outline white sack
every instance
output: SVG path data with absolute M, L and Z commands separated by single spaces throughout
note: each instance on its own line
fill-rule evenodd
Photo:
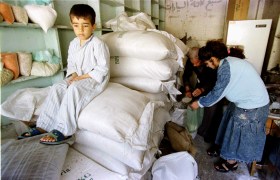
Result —
M 184 109 L 174 108 L 174 111 L 171 113 L 172 121 L 173 122 L 181 126 L 184 126 L 184 116 L 186 113 L 187 109 Z
M 123 12 L 116 17 L 115 18 L 108 21 L 104 23 L 104 27 L 109 28 L 111 28 L 114 32 L 117 31 L 122 31 L 139 30 L 146 30 L 147 28 L 146 24 L 139 22 L 139 23 L 132 19 L 131 19 L 128 17 L 126 12 Z
M 2 115 L 15 120 L 30 121 L 32 118 L 34 114 L 39 116 L 41 106 L 43 103 L 50 89 L 50 87 L 45 87 L 47 88 L 28 88 L 20 89 L 16 91 L 7 98 L 1 105 L 1 115 Z
M 121 77 L 119 78 L 110 78 L 110 82 L 113 82 L 121 84 L 129 88 L 139 91 L 147 92 L 152 93 L 157 93 L 164 92 L 177 95 L 182 93 L 176 89 L 175 85 L 175 81 L 171 80 L 172 81 L 163 82 L 159 80 L 147 78 L 135 77 Z
M 116 18 L 111 19 L 103 24 L 103 27 L 106 28 L 112 28 L 113 26 L 116 27 L 118 22 L 118 19 L 123 16 L 127 17 L 128 16 L 126 12 L 121 12 L 120 14 L 115 17 Z M 113 28 L 112 30 L 114 31 Z
M 183 180 L 181 179 L 188 180 L 198 180 L 198 169 L 196 161 L 194 159 L 189 153 L 185 152 L 176 152 L 178 153 L 174 153 L 164 156 L 161 157 L 157 160 L 156 160 L 152 168 L 152 170 L 153 180 Z
M 150 101 L 160 101 L 164 102 L 164 109 L 168 111 L 172 108 L 173 105 L 171 104 L 173 104 L 171 100 L 169 98 L 167 94 L 163 92 L 157 93 L 152 93 L 144 92 L 140 92 L 150 99 Z
M 155 158 L 154 153 L 145 153 L 145 157 L 144 155 L 142 170 L 138 171 L 126 165 L 112 157 L 106 153 L 95 148 L 84 145 L 78 143 L 74 143 L 76 144 L 73 144 L 73 148 L 80 152 L 102 166 L 109 170 L 113 172 L 115 172 L 123 176 L 128 176 L 128 180 L 138 180 L 143 179 L 144 176 L 147 172 L 152 166 L 156 159 Z
M 155 110 L 155 112 L 153 124 L 153 128 L 151 129 L 150 136 L 150 142 L 151 142 L 155 145 L 159 147 L 159 146 L 164 135 L 164 128 L 165 124 L 169 121 L 171 121 L 171 117 L 168 111 L 162 108 L 159 108 Z
M 35 23 L 39 24 L 42 29 L 45 31 L 43 32 L 47 32 L 49 28 L 51 28 L 54 24 L 56 20 L 57 16 L 57 12 L 50 6 L 39 5 L 33 4 L 27 4 L 29 5 L 25 5 L 24 8 L 26 11 L 30 20 Z
M 147 172 L 152 166 L 152 165 L 155 161 L 154 153 L 145 153 L 144 159 L 143 161 L 143 165 L 142 170 L 138 171 L 126 165 L 112 157 L 106 153 L 95 148 L 87 146 L 78 143 L 74 143 L 76 144 L 73 144 L 73 148 L 80 152 L 102 166 L 111 171 L 119 174 L 123 176 L 128 176 L 128 180 L 138 180 L 143 179 L 144 176 Z
M 80 144 L 75 142 L 72 146 L 73 148 L 97 163 L 109 170 L 117 173 L 124 176 L 128 175 L 131 170 L 128 166 L 116 159 L 110 156 L 106 153 L 96 148 L 95 148 L 88 146 L 90 144 L 84 145 Z
M 154 32 L 158 33 L 163 35 L 169 39 L 170 39 L 171 42 L 173 42 L 176 50 L 177 57 L 177 61 L 181 68 L 184 68 L 184 60 L 185 56 L 189 49 L 182 41 L 171 34 L 165 31 L 161 31 L 156 29 L 147 29 L 147 31 Z
M 155 93 L 141 92 L 143 94 L 147 97 L 152 101 L 163 101 L 164 103 L 168 103 L 170 102 L 170 98 L 169 100 L 167 93 L 163 92 Z
M 106 153 L 112 157 L 120 161 L 130 167 L 136 170 L 141 170 L 143 165 L 144 156 L 148 153 L 152 153 L 153 154 L 148 156 L 153 156 L 156 152 L 164 135 L 164 127 L 165 123 L 171 120 L 170 114 L 166 110 L 162 108 L 155 109 L 152 125 L 149 131 L 149 139 L 147 145 L 147 150 L 138 150 L 133 148 L 129 143 L 123 142 L 124 143 L 114 141 L 101 135 L 94 133 L 88 131 L 82 130 L 77 131 L 76 136 L 76 143 L 98 149 L 101 151 Z
M 128 17 L 127 13 L 125 12 L 123 12 L 114 18 L 104 23 L 104 27 L 109 28 L 111 28 L 114 32 L 117 31 L 122 31 L 141 30 L 145 30 L 149 28 L 151 29 L 155 29 L 156 28 L 153 22 L 149 16 L 145 13 L 141 12 L 133 16 Z
M 31 75 L 36 76 L 43 76 L 43 77 L 47 76 L 51 76 L 55 74 L 59 71 L 61 67 L 60 64 L 54 64 L 46 62 L 41 62 L 33 61 L 31 71 Z
M 111 171 L 103 167 L 99 164 L 90 159 L 79 152 L 72 148 L 69 148 L 68 152 L 67 153 L 66 159 L 63 166 L 61 174 L 61 180 L 75 180 L 84 178 L 87 179 L 104 180 L 102 179 L 119 180 L 125 180 L 129 178 L 127 176 L 123 176 L 117 173 Z
M 142 161 L 145 151 L 134 149 L 127 143 L 125 142 L 123 143 L 117 142 L 103 136 L 88 131 L 82 130 L 80 130 L 76 132 L 76 143 L 93 148 L 97 149 L 107 154 L 130 167 L 137 169 L 141 169 Z
M 167 80 L 173 77 L 177 72 L 179 68 L 179 64 L 173 59 L 169 59 L 158 61 L 147 61 L 140 59 L 129 57 L 121 57 L 117 56 L 113 57 L 111 55 L 110 64 L 110 76 L 111 78 L 118 77 L 141 77 L 154 79 L 163 80 Z
M 145 13 L 141 12 L 133 16 L 130 16 L 129 18 L 130 20 L 137 23 L 138 24 L 146 25 L 144 26 L 148 29 L 156 29 L 156 27 L 152 20 L 151 21 L 151 17 Z
M 153 102 L 149 102 L 149 99 L 144 95 L 139 92 L 130 89 L 122 85 L 115 83 L 109 83 L 107 88 L 98 96 L 91 101 L 85 108 L 81 113 L 78 119 L 78 127 L 83 130 L 87 130 L 91 132 L 99 134 L 105 137 L 109 138 L 118 142 L 126 142 L 135 148 L 142 150 L 146 149 L 148 139 L 149 131 L 152 122 L 154 110 L 158 107 L 164 105 L 163 102 L 159 103 Z
M 127 166 L 136 170 L 141 170 L 142 168 L 143 160 L 146 153 L 151 153 L 150 157 L 151 156 L 155 155 L 156 151 L 157 153 L 157 148 L 155 147 L 152 148 L 147 150 L 138 150 L 133 148 L 127 143 L 123 143 L 117 142 L 100 135 L 83 130 L 79 130 L 76 134 L 76 142 L 80 145 L 88 146 L 90 148 L 99 150 L 105 153 L 111 157 L 119 161 Z M 157 138 L 161 138 L 161 134 L 158 133 Z
M 113 32 L 102 35 L 100 38 L 105 41 L 109 48 L 111 56 L 120 56 L 137 58 L 141 59 L 154 60 L 173 59 L 177 59 L 177 54 L 175 46 L 173 42 L 162 34 L 150 31 L 138 30 L 133 31 L 127 31 Z

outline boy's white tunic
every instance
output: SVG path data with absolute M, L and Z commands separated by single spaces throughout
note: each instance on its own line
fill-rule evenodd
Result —
M 84 46 L 80 46 L 80 40 L 77 38 L 71 41 L 68 52 L 68 60 L 67 73 L 66 77 L 70 76 L 70 75 L 75 72 L 79 75 L 88 74 L 92 77 L 74 82 L 68 87 L 67 79 L 59 83 L 53 85 L 44 103 L 44 105 L 37 121 L 37 126 L 49 132 L 54 129 L 58 130 L 66 136 L 69 136 L 74 134 L 77 128 L 77 121 L 80 113 L 91 100 L 102 92 L 107 86 L 109 80 L 109 76 L 110 54 L 107 45 L 97 37 L 92 36 L 85 42 Z

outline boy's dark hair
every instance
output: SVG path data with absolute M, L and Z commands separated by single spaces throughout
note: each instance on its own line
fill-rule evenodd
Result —
M 69 15 L 72 22 L 73 15 L 74 16 L 78 18 L 86 18 L 90 19 L 91 24 L 94 25 L 95 23 L 96 14 L 93 8 L 90 6 L 86 4 L 77 4 L 73 5 L 71 9 Z

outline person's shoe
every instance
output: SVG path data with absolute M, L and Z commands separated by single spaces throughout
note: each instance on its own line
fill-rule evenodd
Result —
M 214 163 L 214 166 L 217 171 L 222 172 L 227 172 L 237 170 L 238 166 L 238 163 L 236 162 L 231 164 L 226 160 L 222 159 L 220 160 L 216 163 Z
M 40 143 L 48 145 L 57 145 L 61 144 L 66 143 L 70 145 L 74 143 L 74 136 L 64 136 L 60 131 L 56 130 L 52 130 L 43 137 L 40 139 Z M 54 141 L 49 141 L 43 140 L 46 138 L 52 138 L 53 140 Z
M 27 138 L 42 134 L 42 132 L 35 127 L 33 128 L 31 128 L 27 131 L 23 133 L 19 136 L 17 138 L 18 140 Z

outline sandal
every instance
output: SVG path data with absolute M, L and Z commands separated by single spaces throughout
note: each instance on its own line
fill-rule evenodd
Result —
M 42 134 L 43 133 L 36 128 L 30 128 L 30 130 L 25 132 L 21 134 L 22 135 L 17 137 L 18 140 L 27 138 Z
M 207 154 L 212 157 L 218 157 L 220 154 L 220 149 L 219 145 L 216 145 L 216 144 L 212 146 L 208 149 L 207 150 Z
M 45 136 L 40 139 L 40 143 L 50 145 L 57 145 L 65 143 L 71 144 L 71 142 L 75 142 L 73 141 L 70 142 L 70 140 L 71 140 L 73 136 L 67 136 L 67 137 L 63 135 L 60 131 L 56 130 L 53 130 L 51 131 Z M 52 141 L 42 141 L 41 139 L 46 137 L 50 137 L 54 139 L 56 141 L 50 142 Z
M 238 166 L 237 162 L 236 162 L 232 164 L 231 164 L 228 162 L 226 162 L 228 161 L 223 159 L 214 164 L 215 169 L 220 172 L 227 172 L 237 170 Z

